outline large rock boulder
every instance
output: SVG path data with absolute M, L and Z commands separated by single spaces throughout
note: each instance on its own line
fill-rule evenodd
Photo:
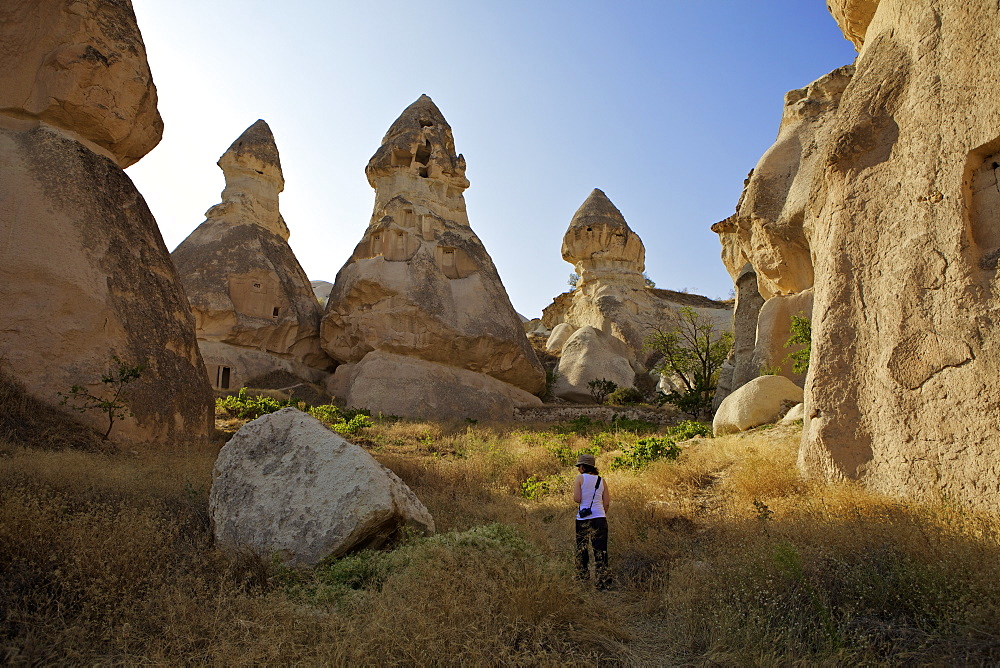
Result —
M 596 380 L 606 380 L 614 382 L 618 387 L 632 387 L 634 382 L 635 372 L 629 361 L 629 351 L 621 341 L 591 326 L 585 326 L 575 330 L 562 347 L 562 353 L 556 369 L 557 377 L 552 393 L 562 399 L 578 403 L 595 403 L 590 391 L 589 382 Z
M 423 95 L 394 122 L 365 171 L 376 194 L 374 213 L 364 236 L 336 278 L 322 323 L 323 348 L 340 363 L 357 363 L 373 351 L 381 351 L 484 374 L 533 394 L 544 390 L 546 378 L 487 251 L 469 225 L 463 192 L 468 187 L 463 156 L 456 154 L 451 128 L 429 97 Z
M 133 414 L 115 425 L 112 437 L 169 445 L 202 440 L 212 431 L 212 399 L 186 298 L 155 221 L 143 199 L 122 168 L 138 160 L 158 143 L 162 128 L 143 44 L 130 3 L 90 0 L 68 3 L 58 0 L 17 0 L 0 5 L 0 40 L 7 56 L 0 79 L 0 271 L 0 356 L 4 367 L 39 399 L 53 404 L 75 384 L 102 396 L 107 390 L 100 381 L 116 356 L 127 365 L 145 365 L 142 375 L 128 386 L 125 396 Z M 94 410 L 79 417 L 104 432 L 108 417 Z
M 1000 64 L 982 55 L 1000 51 L 1000 14 L 993 0 L 881 0 L 866 27 L 853 81 L 844 92 L 828 141 L 819 146 L 821 171 L 813 185 L 808 212 L 816 281 L 813 313 L 811 366 L 805 396 L 806 426 L 800 460 L 807 469 L 833 478 L 859 478 L 876 489 L 918 498 L 963 501 L 994 512 L 1000 509 L 1000 467 L 996 465 L 1000 435 L 996 407 L 1000 402 L 1000 339 L 994 333 L 1000 314 L 997 259 L 1000 255 Z M 859 28 L 848 26 L 848 36 L 863 34 Z
M 325 558 L 364 548 L 376 548 L 395 537 L 404 526 L 425 533 L 434 532 L 434 520 L 421 502 L 401 480 L 362 449 L 333 432 L 317 420 L 293 408 L 287 408 L 245 424 L 221 450 L 214 467 L 209 507 L 217 543 L 226 550 L 249 550 L 265 558 L 276 554 L 287 564 L 310 567 Z
M 790 380 L 782 376 L 761 376 L 745 384 L 733 392 L 721 403 L 713 421 L 713 433 L 718 436 L 744 431 L 754 427 L 775 422 L 780 418 L 793 406 L 802 402 L 803 390 Z
M 470 419 L 499 422 L 511 420 L 516 408 L 542 405 L 538 397 L 487 375 L 455 367 L 380 351 L 373 351 L 355 365 L 350 365 L 350 375 L 346 383 L 345 401 L 348 406 L 368 409 L 373 412 L 412 418 L 451 419 Z
M 284 184 L 279 155 L 269 126 L 259 119 L 232 144 L 219 161 L 227 182 L 220 203 L 207 210 L 207 219 L 176 248 L 171 256 L 182 279 L 195 319 L 198 339 L 213 387 L 223 390 L 251 385 L 262 386 L 261 380 L 277 372 L 287 381 L 295 378 L 308 383 L 321 383 L 336 364 L 320 349 L 319 326 L 322 311 L 311 284 L 288 243 L 289 231 L 279 211 L 278 198 Z

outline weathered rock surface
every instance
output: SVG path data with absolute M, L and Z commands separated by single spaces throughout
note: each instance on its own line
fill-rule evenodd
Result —
M 794 350 L 784 348 L 789 332 L 791 311 L 778 305 L 786 296 L 804 294 L 810 296 L 793 299 L 795 308 L 807 311 L 811 309 L 811 287 L 814 281 L 810 246 L 807 238 L 812 218 L 806 214 L 810 191 L 825 167 L 817 147 L 827 143 L 841 98 L 853 75 L 853 65 L 836 69 L 804 88 L 787 92 L 778 137 L 746 179 L 735 215 L 712 226 L 722 245 L 722 260 L 736 283 L 737 305 L 734 323 L 735 350 L 716 395 L 716 409 L 729 391 L 737 389 L 763 371 L 778 368 L 780 373 L 803 385 L 804 375 L 793 373 L 786 356 Z M 751 314 L 755 309 L 763 321 L 758 323 Z M 760 305 L 764 299 L 772 301 L 770 306 Z
M 156 224 L 143 199 L 121 167 L 135 162 L 158 142 L 162 127 L 141 36 L 129 2 L 42 1 L 4 3 L 0 10 L 0 41 L 7 56 L 0 78 L 0 259 L 0 352 L 4 367 L 38 399 L 54 404 L 73 385 L 83 385 L 99 395 L 105 392 L 99 378 L 111 368 L 113 355 L 129 365 L 146 365 L 141 377 L 129 385 L 125 395 L 134 415 L 115 425 L 112 437 L 169 445 L 200 440 L 212 432 L 212 400 L 188 304 Z M 108 419 L 97 412 L 86 412 L 79 419 L 104 431 Z
M 827 6 L 840 27 L 846 39 L 850 40 L 859 51 L 864 42 L 868 27 L 872 20 L 878 7 L 880 0 L 827 0 Z
M 735 219 L 735 231 L 743 254 L 752 265 L 757 275 L 759 291 L 765 299 L 777 294 L 793 294 L 813 286 L 813 272 L 809 246 L 804 228 L 807 223 L 805 210 L 811 186 L 825 166 L 816 147 L 826 141 L 842 95 L 853 74 L 854 66 L 846 66 L 833 71 L 804 88 L 786 93 L 783 115 L 777 139 L 760 160 L 750 176 L 738 207 Z
M 634 382 L 635 372 L 629 361 L 630 352 L 622 341 L 591 326 L 583 326 L 573 332 L 562 346 L 562 353 L 556 371 L 558 375 L 553 391 L 556 396 L 565 400 L 580 403 L 594 403 L 588 383 L 600 379 L 612 381 L 619 387 L 631 387 Z
M 278 151 L 268 124 L 259 119 L 234 142 L 218 162 L 227 179 L 221 203 L 207 210 L 207 219 L 171 253 L 194 312 L 199 342 L 213 387 L 224 389 L 243 387 L 277 370 L 311 383 L 321 383 L 335 364 L 320 346 L 319 325 L 322 312 L 310 282 L 287 242 L 289 232 L 278 208 L 278 197 L 284 186 Z
M 767 300 L 760 309 L 757 326 L 756 340 L 751 359 L 750 366 L 759 373 L 766 370 L 771 371 L 788 378 L 801 387 L 805 385 L 805 373 L 796 373 L 793 369 L 794 361 L 788 356 L 804 348 L 802 344 L 787 346 L 791 333 L 792 316 L 796 316 L 811 320 L 813 301 L 813 290 L 809 289 L 797 294 L 789 295 L 776 295 Z
M 377 194 L 370 226 L 348 261 L 338 274 L 322 324 L 323 348 L 340 363 L 358 363 L 373 351 L 382 351 L 487 375 L 533 394 L 545 388 L 545 374 L 526 338 L 521 320 L 514 310 L 488 253 L 469 225 L 463 193 L 468 186 L 464 157 L 456 154 L 451 128 L 429 97 L 423 95 L 394 122 L 365 171 Z
M 732 392 L 721 404 L 713 420 L 713 432 L 717 436 L 745 431 L 754 427 L 775 422 L 780 418 L 794 405 L 802 402 L 803 392 L 801 388 L 783 376 L 760 376 Z
M 98 154 L 112 159 L 122 168 L 133 164 L 155 147 L 161 139 L 163 124 L 157 109 L 157 96 L 147 61 L 145 49 L 130 0 L 101 1 L 85 0 L 70 3 L 56 0 L 9 0 L 0 7 L 0 42 L 3 46 L 5 67 L 0 72 L 0 112 L 34 126 L 40 122 L 60 129 Z
M 460 368 L 382 351 L 373 351 L 351 368 L 345 399 L 348 406 L 368 409 L 373 412 L 412 418 L 449 419 L 471 419 L 496 422 L 509 421 L 518 407 L 539 406 L 542 402 L 537 396 L 486 375 Z
M 276 554 L 288 565 L 313 566 L 326 557 L 341 555 L 353 550 L 378 547 L 395 537 L 401 528 L 407 527 L 429 534 L 435 530 L 433 518 L 409 487 L 362 449 L 326 428 L 321 422 L 295 409 L 288 407 L 245 424 L 221 450 L 215 464 L 209 505 L 216 541 L 227 550 L 250 550 L 264 558 Z
M 561 351 L 565 343 L 575 330 L 573 326 L 567 323 L 563 322 L 554 327 L 546 343 L 546 349 L 548 352 L 557 353 Z
M 554 331 L 564 323 L 579 334 L 580 328 L 588 327 L 603 333 L 599 339 L 589 333 L 577 343 L 568 361 L 565 347 L 559 371 L 562 376 L 557 383 L 556 395 L 567 399 L 572 396 L 590 402 L 588 382 L 602 377 L 587 374 L 602 371 L 615 375 L 607 379 L 631 388 L 636 372 L 646 372 L 650 352 L 645 346 L 646 339 L 659 328 L 664 328 L 675 318 L 679 308 L 688 307 L 716 324 L 721 332 L 731 329 L 731 305 L 702 297 L 647 287 L 643 273 L 645 257 L 643 243 L 629 226 L 620 212 L 601 190 L 595 188 L 573 216 L 562 245 L 562 258 L 573 265 L 580 279 L 572 292 L 561 295 L 543 312 L 543 323 Z M 590 345 L 602 360 L 584 364 L 581 356 Z M 626 375 L 622 360 L 633 370 Z M 611 339 L 618 343 L 610 353 Z M 558 345 L 558 339 L 549 339 L 552 345 Z
M 794 406 L 784 415 L 780 421 L 783 424 L 789 424 L 804 419 L 804 403 L 799 403 Z
M 1000 73 L 996 60 L 980 56 L 1000 50 L 1000 17 L 995 3 L 984 0 L 881 0 L 865 32 L 853 80 L 844 92 L 828 141 L 819 147 L 823 168 L 812 189 L 807 214 L 812 220 L 809 240 L 815 259 L 815 301 L 813 311 L 811 367 L 805 394 L 806 429 L 800 460 L 808 469 L 833 478 L 860 478 L 874 488 L 918 498 L 946 497 L 994 511 L 1000 509 L 997 406 L 1000 402 L 1000 340 L 993 334 L 1000 314 L 996 257 L 1000 254 L 1000 196 L 996 180 L 1000 156 Z

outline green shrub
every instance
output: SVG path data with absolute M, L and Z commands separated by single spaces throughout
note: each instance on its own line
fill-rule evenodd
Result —
M 255 419 L 263 415 L 275 412 L 289 406 L 296 407 L 297 403 L 292 400 L 279 400 L 264 396 L 249 396 L 246 387 L 240 389 L 237 395 L 232 395 L 216 399 L 216 408 L 224 411 L 231 416 L 246 419 Z
M 555 490 L 566 481 L 565 477 L 559 474 L 556 474 L 544 477 L 540 477 L 533 475 L 521 484 L 520 492 L 522 497 L 529 500 L 536 500 Z
M 603 378 L 593 380 L 588 382 L 590 393 L 595 402 L 599 404 L 603 404 L 608 395 L 617 389 L 617 384 L 612 381 Z
M 338 433 L 344 435 L 351 435 L 359 433 L 361 430 L 369 428 L 373 425 L 372 419 L 367 415 L 358 413 L 345 422 L 332 425 L 331 428 Z
M 635 445 L 622 447 L 622 454 L 614 459 L 611 465 L 611 470 L 620 470 L 624 469 L 636 471 L 642 469 L 652 462 L 661 459 L 676 460 L 682 451 L 671 438 L 647 437 L 638 441 Z
M 641 403 L 644 399 L 643 393 L 638 389 L 634 387 L 619 387 L 607 395 L 605 403 L 616 405 L 628 405 Z
M 308 414 L 317 419 L 329 425 L 338 424 L 345 421 L 343 414 L 337 406 L 330 404 L 326 404 L 308 408 Z
M 810 360 L 811 346 L 811 322 L 808 318 L 798 315 L 792 315 L 790 329 L 791 335 L 784 347 L 791 347 L 797 345 L 804 345 L 803 349 L 790 353 L 787 357 L 793 361 L 793 371 L 796 373 L 803 373 L 807 372 Z
M 564 466 L 570 466 L 575 463 L 580 454 L 586 453 L 596 456 L 600 453 L 601 449 L 598 445 L 594 445 L 576 449 L 574 449 L 564 442 L 547 443 L 544 448 L 549 452 Z
M 713 437 L 712 428 L 706 424 L 692 420 L 685 420 L 667 430 L 669 435 L 679 441 L 687 440 L 696 436 Z
M 145 369 L 145 365 L 130 365 L 122 361 L 118 356 L 114 354 L 112 369 L 101 376 L 100 381 L 107 389 L 110 396 L 96 396 L 83 385 L 73 385 L 68 393 L 57 392 L 61 398 L 60 405 L 69 405 L 71 409 L 81 413 L 93 410 L 103 413 L 108 417 L 109 425 L 101 439 L 107 440 L 115 423 L 133 415 L 123 394 L 127 385 L 138 379 Z

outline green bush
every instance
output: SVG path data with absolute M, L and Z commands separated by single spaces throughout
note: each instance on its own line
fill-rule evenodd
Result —
M 685 420 L 668 430 L 669 435 L 679 441 L 687 440 L 696 436 L 713 437 L 712 429 L 707 424 L 692 420 Z
M 620 387 L 608 394 L 605 403 L 615 405 L 632 405 L 640 403 L 644 400 L 644 395 L 640 390 L 634 387 Z
M 681 449 L 676 443 L 696 436 L 711 437 L 712 433 L 710 428 L 705 424 L 691 420 L 686 420 L 667 430 L 666 437 L 649 437 L 639 440 L 633 445 L 625 445 L 621 446 L 622 454 L 614 459 L 611 465 L 611 470 L 640 470 L 652 462 L 660 459 L 675 460 L 680 455 Z
M 237 395 L 232 395 L 216 399 L 216 408 L 224 411 L 231 416 L 246 419 L 255 419 L 263 415 L 275 412 L 289 406 L 296 408 L 297 404 L 292 400 L 286 400 L 282 401 L 265 396 L 249 396 L 246 387 L 240 389 Z
M 793 361 L 793 371 L 796 373 L 803 373 L 807 372 L 810 360 L 811 346 L 811 322 L 808 318 L 798 315 L 792 315 L 790 329 L 791 335 L 784 347 L 791 347 L 797 345 L 804 345 L 803 349 L 790 353 L 787 357 Z
M 655 460 L 662 459 L 675 460 L 680 454 L 681 450 L 672 439 L 668 438 L 649 437 L 639 440 L 635 445 L 622 447 L 622 454 L 614 459 L 611 465 L 611 470 L 620 470 L 624 469 L 636 471 L 642 469 Z
M 338 433 L 344 435 L 344 434 L 351 435 L 359 433 L 362 430 L 373 426 L 372 418 L 365 414 L 356 414 L 345 422 L 332 425 L 331 428 Z
M 608 395 L 617 389 L 618 385 L 614 382 L 603 378 L 593 380 L 588 382 L 590 393 L 595 402 L 599 404 L 603 404 Z

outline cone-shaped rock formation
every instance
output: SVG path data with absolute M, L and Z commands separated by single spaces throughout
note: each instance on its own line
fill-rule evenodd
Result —
M 320 384 L 334 364 L 320 348 L 319 333 L 320 308 L 309 280 L 287 242 L 289 232 L 279 212 L 278 197 L 284 185 L 278 152 L 269 126 L 260 119 L 242 134 L 218 161 L 227 179 L 221 203 L 207 210 L 207 219 L 171 254 L 182 279 L 195 317 L 199 344 L 208 367 L 209 379 L 218 390 L 244 386 L 285 388 L 303 381 Z M 310 394 L 299 388 L 298 395 Z
M 0 368 L 18 378 L 35 397 L 54 404 L 76 384 L 103 398 L 111 398 L 100 377 L 111 369 L 115 356 L 128 366 L 145 366 L 139 378 L 127 386 L 124 395 L 133 415 L 114 425 L 110 437 L 168 445 L 198 441 L 212 431 L 212 402 L 188 304 L 156 224 L 143 199 L 122 169 L 143 156 L 158 143 L 162 128 L 143 44 L 130 2 L 17 0 L 0 6 L 0 40 L 7 56 L 0 80 L 0 272 Z M 103 432 L 109 426 L 106 414 L 89 410 L 79 417 Z
M 510 389 L 525 402 L 533 401 L 530 394 L 544 389 L 544 372 L 531 347 L 489 255 L 469 225 L 463 193 L 468 186 L 464 158 L 456 153 L 451 128 L 430 98 L 424 95 L 407 108 L 391 127 L 365 171 L 377 194 L 372 219 L 360 243 L 335 280 L 322 326 L 323 347 L 335 360 L 360 366 L 338 371 L 341 390 L 372 398 L 383 394 L 366 386 L 365 359 L 372 351 L 394 354 L 397 360 L 412 358 L 484 374 L 515 387 Z M 385 401 L 367 408 L 395 413 L 389 401 L 399 388 L 386 387 Z M 476 417 L 476 395 L 470 392 L 470 413 L 465 417 Z M 496 410 L 485 409 L 478 416 L 500 418 Z M 461 377 L 448 371 L 448 379 Z M 508 399 L 505 405 L 512 411 L 514 406 Z M 371 383 L 382 383 L 372 374 Z M 407 391 L 420 392 L 419 386 Z
M 731 306 L 707 298 L 647 287 L 644 275 L 645 250 L 641 240 L 631 229 L 622 214 L 601 190 L 594 189 L 572 218 L 562 244 L 562 258 L 573 264 L 580 278 L 573 293 L 559 296 L 543 313 L 543 324 L 551 330 L 564 323 L 569 327 L 559 327 L 559 342 L 550 338 L 549 349 L 562 351 L 554 393 L 569 401 L 590 401 L 589 382 L 601 378 L 612 380 L 619 386 L 631 386 L 636 373 L 648 372 L 646 338 L 655 330 L 669 327 L 681 306 L 692 307 L 700 315 L 711 319 L 723 331 L 730 328 Z

